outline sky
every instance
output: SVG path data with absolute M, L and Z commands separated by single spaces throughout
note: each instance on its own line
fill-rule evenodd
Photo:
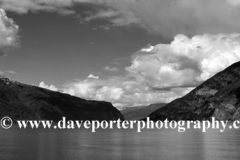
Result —
M 188 93 L 201 83 L 232 64 L 240 60 L 240 0 L 234 0 L 142 0 L 0 0 L 0 73 L 10 77 L 10 79 L 87 99 L 111 102 L 117 108 L 147 105 L 154 103 L 167 103 Z

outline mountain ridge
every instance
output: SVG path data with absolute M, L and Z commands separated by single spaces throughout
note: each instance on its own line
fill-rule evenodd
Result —
M 172 120 L 200 120 L 209 119 L 213 116 L 219 120 L 233 120 L 240 119 L 240 110 L 239 108 L 240 96 L 238 96 L 240 93 L 240 62 L 237 62 L 220 72 L 215 75 L 204 82 L 189 93 L 181 98 L 175 100 L 153 112 L 149 115 L 150 119 L 155 120 L 163 120 L 167 119 Z M 230 90 L 228 95 L 224 95 L 223 90 Z M 231 103 L 227 103 L 227 99 L 231 98 Z M 237 83 L 238 85 L 234 84 Z M 221 99 L 218 98 L 221 97 Z
M 111 120 L 124 119 L 122 115 L 112 104 L 108 102 L 87 100 L 76 97 L 66 94 L 58 92 L 52 91 L 42 88 L 25 84 L 15 81 L 10 80 L 4 76 L 0 76 L 0 118 L 7 116 L 11 117 L 13 120 L 32 119 L 36 119 L 40 120 L 45 119 L 57 121 L 62 119 L 63 116 L 68 119 L 75 120 Z

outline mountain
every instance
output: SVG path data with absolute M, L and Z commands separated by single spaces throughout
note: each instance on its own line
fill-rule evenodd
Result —
M 0 76 L 0 118 L 7 116 L 11 117 L 14 120 L 32 119 L 33 120 L 37 119 L 52 120 L 56 121 L 61 120 L 63 116 L 70 120 L 116 120 L 120 118 L 122 120 L 124 119 L 122 115 L 111 103 L 105 102 L 93 101 L 89 101 L 76 97 L 70 95 L 52 91 L 34 86 L 24 84 L 14 81 L 12 81 L 7 78 L 3 76 Z
M 165 105 L 164 103 L 155 103 L 157 104 L 152 104 L 148 106 L 139 106 L 127 108 L 121 111 L 122 115 L 123 115 L 124 119 L 129 120 L 139 120 L 144 118 L 154 111 L 161 107 Z
M 240 62 L 237 62 L 224 70 L 216 74 L 216 75 L 209 79 L 193 90 L 190 93 L 183 97 L 175 100 L 161 108 L 160 108 L 149 115 L 150 119 L 155 120 L 163 120 L 167 119 L 172 120 L 205 120 L 214 117 L 219 120 L 240 120 Z

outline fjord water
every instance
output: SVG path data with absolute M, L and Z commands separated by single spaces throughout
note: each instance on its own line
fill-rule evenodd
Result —
M 176 130 L 164 129 L 160 130 L 156 129 L 150 130 L 144 130 L 140 133 L 137 133 L 136 130 L 120 130 L 116 129 L 112 130 L 99 130 L 95 133 L 91 133 L 90 130 L 77 129 L 73 130 L 57 130 L 31 129 L 21 130 L 15 127 L 8 130 L 0 129 L 0 159 L 3 160 L 80 160 L 153 160 L 193 160 L 223 160 L 240 159 L 240 130 L 231 130 L 229 129 L 222 133 L 217 130 L 209 130 L 205 133 L 202 133 L 201 130 L 188 130 L 184 133 L 180 133 Z

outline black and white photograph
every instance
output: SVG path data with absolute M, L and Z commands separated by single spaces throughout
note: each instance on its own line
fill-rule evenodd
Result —
M 0 160 L 240 160 L 240 154 L 240 0 L 0 0 Z

